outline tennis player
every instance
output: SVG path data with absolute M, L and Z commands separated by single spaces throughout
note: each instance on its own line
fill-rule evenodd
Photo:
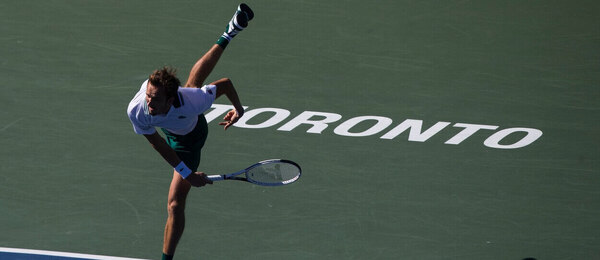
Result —
M 223 95 L 227 97 L 235 109 L 228 112 L 221 123 L 225 130 L 238 121 L 244 112 L 241 102 L 231 80 L 224 78 L 203 86 L 204 81 L 213 69 L 229 42 L 241 31 L 246 28 L 254 15 L 251 9 L 245 4 L 240 4 L 224 32 L 210 50 L 201 57 L 192 68 L 185 87 L 181 86 L 174 69 L 166 67 L 154 71 L 144 83 L 129 104 L 127 112 L 135 133 L 143 135 L 157 152 L 174 168 L 173 176 L 170 186 L 168 197 L 168 216 L 165 228 L 162 259 L 172 259 L 178 242 L 183 233 L 185 222 L 184 210 L 187 195 L 192 186 L 200 187 L 212 183 L 203 172 L 197 172 L 200 161 L 201 151 L 207 137 L 207 124 L 203 112 L 210 108 L 214 100 Z M 161 137 L 155 128 L 159 127 L 166 136 L 166 140 Z

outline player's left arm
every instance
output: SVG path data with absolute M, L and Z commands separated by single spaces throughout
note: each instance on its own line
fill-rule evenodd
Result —
M 242 117 L 244 113 L 244 109 L 242 105 L 236 90 L 233 84 L 230 79 L 226 78 L 221 78 L 223 79 L 218 80 L 209 84 L 213 85 L 217 85 L 217 89 L 216 98 L 221 97 L 219 96 L 225 95 L 229 100 L 235 109 L 228 112 L 224 118 L 224 122 L 219 123 L 219 125 L 224 125 L 225 130 L 238 121 Z

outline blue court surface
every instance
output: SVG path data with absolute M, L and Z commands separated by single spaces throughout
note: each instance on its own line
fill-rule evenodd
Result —
M 6 248 L 0 247 L 0 259 L 5 260 L 93 260 L 142 260 L 144 259 L 117 257 L 96 255 L 82 254 L 62 252 L 58 252 L 39 250 L 26 249 L 10 248 Z

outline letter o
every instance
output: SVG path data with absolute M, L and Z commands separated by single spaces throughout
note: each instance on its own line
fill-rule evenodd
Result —
M 538 129 L 528 128 L 507 128 L 509 129 L 504 129 L 495 133 L 489 137 L 484 141 L 484 145 L 488 147 L 502 149 L 514 149 L 521 148 L 528 145 L 532 143 L 542 136 L 542 131 Z M 525 132 L 528 134 L 520 140 L 513 144 L 507 145 L 503 145 L 499 144 L 500 141 L 509 135 L 516 132 Z
M 358 137 L 363 136 L 368 136 L 376 134 L 383 130 L 392 124 L 392 119 L 386 117 L 374 116 L 361 116 L 359 117 L 355 117 L 348 120 L 344 122 L 334 129 L 334 133 L 339 135 L 346 136 Z M 360 123 L 367 120 L 374 120 L 378 122 L 368 129 L 361 132 L 355 133 L 350 132 L 350 129 Z

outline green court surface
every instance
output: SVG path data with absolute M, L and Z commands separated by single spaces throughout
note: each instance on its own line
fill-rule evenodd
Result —
M 303 167 L 303 178 L 289 186 L 272 188 L 231 181 L 193 190 L 187 202 L 187 225 L 175 259 L 598 259 L 600 244 L 600 4 L 595 1 L 248 1 L 256 15 L 250 26 L 233 40 L 208 80 L 231 77 L 248 111 L 256 114 L 242 126 L 223 131 L 213 119 L 199 169 L 211 174 L 234 172 L 262 159 L 285 158 L 298 162 Z M 148 259 L 160 258 L 171 168 L 132 127 L 126 115 L 127 105 L 151 71 L 164 65 L 176 66 L 184 82 L 192 65 L 218 39 L 239 1 L 11 1 L 0 2 L 0 105 L 0 247 L 21 248 Z M 225 98 L 215 103 L 228 104 Z

